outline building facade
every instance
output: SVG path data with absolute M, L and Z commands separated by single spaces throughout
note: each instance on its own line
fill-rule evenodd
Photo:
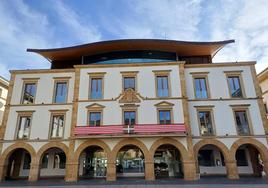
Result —
M 262 71 L 262 72 L 257 75 L 260 86 L 260 87 L 262 94 L 263 100 L 265 111 L 265 112 L 268 118 L 268 109 L 267 105 L 268 101 L 268 70 L 266 67 L 266 69 Z
M 7 80 L 0 76 L 0 127 L 2 123 L 2 120 L 4 112 L 6 101 L 8 91 L 8 87 L 9 83 Z
M 268 173 L 267 120 L 255 70 L 255 62 L 219 63 L 212 63 L 212 57 L 225 45 L 234 41 L 210 42 L 188 42 L 161 40 L 119 40 L 101 42 L 67 48 L 39 50 L 35 49 L 27 49 L 50 59 L 52 69 L 40 70 L 12 70 L 10 84 L 1 132 L 0 180 L 20 178 L 27 178 L 31 181 L 36 181 L 40 178 L 57 177 L 64 177 L 67 182 L 74 182 L 82 178 L 104 178 L 108 181 L 115 181 L 117 177 L 135 177 L 139 176 L 151 181 L 163 177 L 176 177 L 188 180 L 195 180 L 202 176 L 221 175 L 236 180 L 242 175 L 262 176 Z

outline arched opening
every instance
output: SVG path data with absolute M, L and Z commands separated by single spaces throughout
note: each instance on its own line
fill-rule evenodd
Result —
M 6 167 L 5 178 L 6 180 L 21 179 L 27 179 L 30 171 L 32 158 L 31 155 L 26 149 L 18 148 L 13 151 L 6 160 L 7 168 Z
M 250 144 L 244 144 L 240 146 L 239 146 L 235 153 L 236 162 L 238 170 L 238 174 L 241 176 L 250 176 L 261 177 L 265 175 L 262 157 L 260 153 L 256 147 Z
M 134 145 L 126 145 L 121 148 L 117 154 L 116 163 L 116 171 L 117 177 L 143 177 L 145 176 L 144 171 L 145 173 L 145 158 L 143 153 L 141 149 L 138 147 Z
M 154 164 L 155 178 L 161 178 L 174 177 L 178 177 L 183 178 L 183 177 L 182 157 L 180 151 L 174 146 L 169 144 L 165 144 L 160 146 L 156 149 L 156 150 L 154 154 Z
M 102 178 L 106 177 L 107 167 L 107 154 L 104 150 L 104 149 L 99 146 L 90 146 L 86 148 L 85 148 L 81 154 L 80 153 L 79 162 L 79 177 L 82 178 Z
M 217 146 L 210 144 L 209 144 L 202 146 L 199 150 L 197 155 L 198 165 L 198 169 L 197 169 L 201 177 L 204 176 L 226 176 L 226 171 L 224 154 L 222 152 Z
M 64 178 L 65 174 L 66 162 L 66 156 L 65 152 L 62 149 L 55 147 L 47 149 L 44 153 L 43 153 L 41 158 L 40 173 L 40 178 Z

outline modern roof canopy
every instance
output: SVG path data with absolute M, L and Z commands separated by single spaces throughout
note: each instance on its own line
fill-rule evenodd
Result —
M 226 45 L 234 42 L 234 40 L 230 40 L 210 42 L 201 42 L 179 41 L 172 40 L 150 39 L 124 39 L 120 40 L 115 40 L 98 42 L 68 47 L 63 48 L 47 49 L 27 49 L 28 52 L 33 52 L 37 53 L 50 61 L 50 62 L 59 61 L 81 59 L 82 56 L 86 56 L 118 51 L 145 50 L 154 50 L 166 52 L 173 52 L 181 56 L 209 56 L 213 57 L 218 51 Z

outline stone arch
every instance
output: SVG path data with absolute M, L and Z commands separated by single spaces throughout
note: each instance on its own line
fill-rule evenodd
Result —
M 158 147 L 161 147 L 159 146 L 167 144 L 172 145 L 178 149 L 182 157 L 182 160 L 187 160 L 189 158 L 188 153 L 185 147 L 178 141 L 174 139 L 170 138 L 163 138 L 156 140 L 152 145 L 150 148 L 150 156 L 152 160 L 154 155 L 154 154 Z
M 87 147 L 94 146 L 98 146 L 102 148 L 107 155 L 109 159 L 110 153 L 111 155 L 111 150 L 107 144 L 103 141 L 95 139 L 93 140 L 89 139 L 91 140 L 88 140 L 81 144 L 76 150 L 73 157 L 73 161 L 78 163 L 79 159 L 79 158 L 81 154 Z
M 264 144 L 257 140 L 252 138 L 241 138 L 236 141 L 235 141 L 231 147 L 230 151 L 230 155 L 235 161 L 235 157 L 237 149 L 241 146 L 245 144 L 247 144 L 251 145 L 257 149 L 261 156 L 263 161 L 268 161 L 268 150 L 266 146 Z
M 17 149 L 24 149 L 30 153 L 32 161 L 33 160 L 36 158 L 36 153 L 34 149 L 30 144 L 23 142 L 18 142 L 14 144 L 13 144 L 7 148 L 5 149 L 0 158 L 0 165 L 4 165 L 7 161 L 7 160 L 12 153 Z
M 52 148 L 56 148 L 60 149 L 64 152 L 66 156 L 66 160 L 68 161 L 68 148 L 65 144 L 58 142 L 52 142 L 48 143 L 42 146 L 38 151 L 36 157 L 37 163 L 40 164 L 43 156 L 47 150 L 51 149 Z
M 123 139 L 117 143 L 115 147 L 113 149 L 110 156 L 110 162 L 116 163 L 115 162 L 117 155 L 121 148 L 123 148 L 125 146 L 129 145 L 133 145 L 137 147 L 142 151 L 145 158 L 145 161 L 148 161 L 150 159 L 149 152 L 146 146 L 140 141 L 136 139 L 132 138 L 125 138 L 127 139 Z
M 224 157 L 225 162 L 226 161 L 230 161 L 231 158 L 230 157 L 229 152 L 230 154 L 229 150 L 225 144 L 220 141 L 219 141 L 215 139 L 205 139 L 200 141 L 194 145 L 194 152 L 195 158 L 197 158 L 199 150 L 204 146 L 207 145 L 212 145 L 217 147 L 222 153 Z

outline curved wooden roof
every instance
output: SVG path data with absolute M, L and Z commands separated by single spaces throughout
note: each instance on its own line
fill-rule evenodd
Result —
M 63 48 L 45 49 L 27 49 L 28 52 L 33 52 L 37 53 L 41 55 L 50 61 L 59 61 L 66 60 L 79 59 L 85 55 L 93 55 L 98 54 L 115 51 L 140 50 L 153 50 L 171 52 L 176 52 L 180 56 L 198 56 L 209 55 L 213 57 L 217 52 L 227 44 L 235 42 L 234 40 L 230 40 L 210 42 L 200 42 L 178 41 L 172 40 L 150 39 L 123 39 L 121 40 L 115 40 L 98 42 L 68 47 Z

